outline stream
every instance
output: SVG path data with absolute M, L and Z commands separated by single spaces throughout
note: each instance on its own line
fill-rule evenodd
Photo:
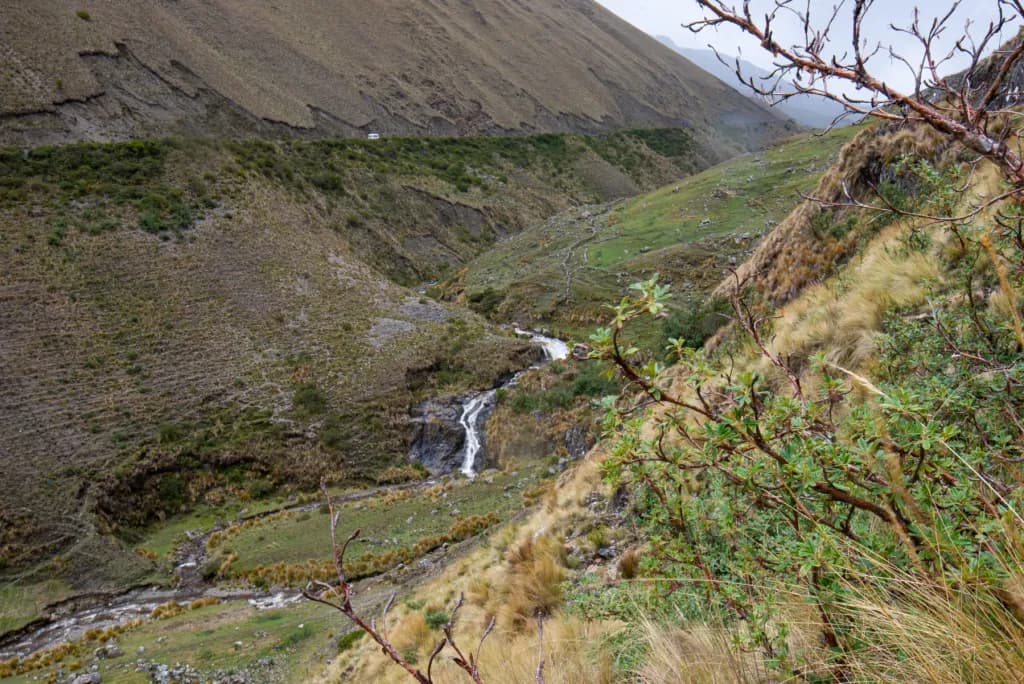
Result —
M 47 606 L 44 616 L 21 628 L 0 635 L 0 660 L 27 656 L 63 642 L 79 639 L 86 630 L 113 626 L 134 619 L 148 619 L 152 610 L 161 604 L 171 601 L 186 603 L 205 597 L 213 597 L 225 600 L 246 600 L 258 610 L 279 608 L 301 600 L 301 593 L 292 589 L 270 592 L 216 587 L 202 576 L 202 568 L 206 560 L 206 542 L 217 528 L 190 534 L 174 555 L 176 587 L 150 586 L 136 587 L 120 592 L 83 594 Z M 483 448 L 483 427 L 495 403 L 497 387 L 489 390 L 472 394 L 464 400 L 459 423 L 465 431 L 465 445 L 460 471 L 469 478 L 475 477 L 477 459 Z M 568 345 L 563 341 L 534 332 L 515 328 L 516 335 L 527 337 L 544 351 L 544 363 L 566 359 L 570 353 Z M 432 478 L 421 482 L 380 487 L 339 497 L 336 502 L 355 501 L 399 489 L 430 487 L 438 482 Z M 247 519 L 259 518 L 285 511 L 313 510 L 322 503 L 315 502 L 282 507 L 251 516 Z M 524 373 L 541 365 L 537 364 L 517 373 L 500 387 L 512 387 Z

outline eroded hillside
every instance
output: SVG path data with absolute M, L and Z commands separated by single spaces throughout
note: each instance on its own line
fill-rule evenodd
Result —
M 134 138 L 168 134 L 293 136 L 339 134 L 468 134 L 552 131 L 594 132 L 632 126 L 680 126 L 692 130 L 718 158 L 759 145 L 780 131 L 784 122 L 590 0 L 552 2 L 495 0 L 459 3 L 376 0 L 369 2 L 264 3 L 252 1 L 149 0 L 68 4 L 59 0 L 28 3 L 6 0 L 0 6 L 4 20 L 0 27 L 0 142 L 10 144 Z

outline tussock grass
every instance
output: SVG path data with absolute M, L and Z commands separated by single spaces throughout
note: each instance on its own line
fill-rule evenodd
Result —
M 881 326 L 884 314 L 893 307 L 904 309 L 920 306 L 926 302 L 928 287 L 940 282 L 943 276 L 941 266 L 931 254 L 923 253 L 900 254 L 891 249 L 892 239 L 877 241 L 860 262 L 851 266 L 840 279 L 811 286 L 800 297 L 782 310 L 780 319 L 776 323 L 775 351 L 792 358 L 803 359 L 816 351 L 825 350 L 828 360 L 839 365 L 858 368 L 871 359 L 876 349 L 874 339 Z
M 741 650 L 736 644 L 732 633 L 726 629 L 707 626 L 682 626 L 659 623 L 646 618 L 641 621 L 640 629 L 646 648 L 646 658 L 636 673 L 637 680 L 643 684 L 676 684 L 682 682 L 694 684 L 722 684 L 729 683 L 767 681 L 767 675 L 757 657 Z
M 808 200 L 801 203 L 761 241 L 751 257 L 715 289 L 715 296 L 729 296 L 738 281 L 751 285 L 769 302 L 779 305 L 792 300 L 808 285 L 829 275 L 854 252 L 862 236 L 867 237 L 879 226 L 875 220 L 859 220 L 840 231 L 834 227 L 850 219 L 844 215 L 832 215 L 816 201 Z M 878 169 L 894 163 L 904 155 L 933 158 L 950 154 L 949 148 L 940 145 L 936 134 L 926 127 L 907 128 L 892 132 L 872 126 L 862 131 L 841 150 L 838 161 L 826 172 L 810 195 L 825 202 L 844 202 L 846 190 L 853 196 L 873 201 L 868 186 Z

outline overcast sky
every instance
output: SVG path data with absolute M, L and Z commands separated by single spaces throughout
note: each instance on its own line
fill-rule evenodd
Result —
M 736 54 L 740 51 L 744 59 L 761 66 L 769 67 L 772 59 L 754 41 L 733 28 L 708 29 L 697 36 L 680 25 L 701 18 L 707 13 L 693 0 L 597 0 L 602 4 L 636 26 L 652 35 L 666 35 L 682 47 L 704 48 L 711 42 L 721 53 Z M 909 25 L 912 16 L 911 10 L 915 3 L 921 8 L 922 24 L 929 24 L 932 17 L 949 9 L 952 3 L 948 0 L 924 0 L 914 3 L 903 0 L 878 0 L 866 18 L 865 32 L 874 43 L 880 41 L 885 45 L 891 44 L 904 51 L 908 49 L 907 37 L 890 30 L 889 24 Z M 959 34 L 968 18 L 975 23 L 973 33 L 979 36 L 996 14 L 996 0 L 964 0 L 954 17 L 948 34 L 951 39 L 955 30 Z M 871 63 L 872 71 L 904 88 L 909 84 L 906 67 L 892 61 L 887 56 L 879 55 Z M 810 0 L 812 16 L 827 17 L 838 0 Z M 797 26 L 779 26 L 777 32 L 790 42 L 798 40 L 801 34 Z M 756 10 L 770 5 L 770 0 L 752 0 L 752 7 Z M 845 21 L 841 35 L 849 40 L 849 21 Z M 805 0 L 797 0 L 794 5 L 805 7 Z M 963 67 L 962 63 L 947 70 L 953 72 Z M 848 18 L 850 13 L 847 8 L 843 15 Z M 952 39 L 946 44 L 952 47 Z M 847 7 L 853 4 L 846 0 Z

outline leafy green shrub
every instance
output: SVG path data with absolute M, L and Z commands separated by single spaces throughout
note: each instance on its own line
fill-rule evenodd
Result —
M 448 623 L 449 619 L 449 614 L 443 610 L 428 610 L 425 615 L 425 619 L 428 626 L 433 630 L 438 630 Z
M 492 287 L 489 287 L 484 290 L 472 293 L 468 296 L 468 300 L 470 308 L 477 313 L 486 316 L 493 314 L 504 299 L 503 295 Z
M 662 322 L 663 347 L 668 345 L 672 339 L 679 340 L 685 347 L 699 348 L 729 321 L 732 313 L 731 305 L 723 298 L 718 298 L 699 304 L 694 303 L 687 307 L 673 312 Z
M 260 479 L 253 482 L 248 486 L 248 492 L 251 498 L 257 500 L 264 499 L 272 495 L 275 491 L 275 487 L 273 483 L 267 480 Z
M 343 653 L 351 649 L 366 633 L 361 629 L 357 629 L 346 634 L 339 638 L 337 649 L 338 653 Z
M 661 575 L 694 579 L 685 601 L 693 618 L 724 610 L 745 622 L 744 635 L 782 673 L 801 669 L 800 655 L 788 652 L 787 629 L 774 589 L 803 592 L 822 616 L 823 639 L 838 653 L 863 648 L 848 608 L 868 592 L 891 596 L 894 585 L 930 587 L 941 593 L 969 592 L 978 605 L 998 605 L 1020 559 L 1016 530 L 1024 524 L 1017 514 L 1024 502 L 1024 476 L 1020 464 L 1020 428 L 1007 415 L 1024 415 L 1024 335 L 1006 323 L 1006 314 L 949 291 L 935 291 L 932 299 L 948 303 L 926 320 L 892 309 L 883 325 L 873 376 L 869 381 L 832 365 L 822 354 L 798 372 L 783 358 L 763 353 L 773 373 L 734 372 L 731 358 L 711 358 L 677 340 L 670 349 L 678 367 L 673 376 L 686 379 L 687 391 L 678 395 L 662 385 L 662 364 L 642 359 L 642 350 L 620 347 L 615 341 L 631 323 L 663 313 L 669 289 L 653 280 L 633 286 L 638 294 L 617 307 L 614 324 L 592 336 L 594 357 L 617 363 L 665 409 L 651 425 L 629 413 L 609 410 L 604 427 L 618 436 L 614 457 L 605 465 L 611 484 L 631 487 L 645 535 L 662 561 Z M 741 329 L 748 338 L 765 339 L 769 333 L 757 317 L 744 316 Z M 965 271 L 950 282 L 970 282 L 977 259 L 949 265 Z M 1003 289 L 1024 289 L 1024 273 L 1015 271 L 1011 286 L 1007 274 Z M 671 442 L 645 438 L 647 434 L 683 434 Z M 957 230 L 964 239 L 978 229 L 960 225 Z M 987 257 L 975 242 L 973 249 L 981 260 Z
M 91 21 L 91 16 L 89 12 L 83 9 L 83 10 L 76 10 L 76 16 L 81 19 L 85 21 Z

